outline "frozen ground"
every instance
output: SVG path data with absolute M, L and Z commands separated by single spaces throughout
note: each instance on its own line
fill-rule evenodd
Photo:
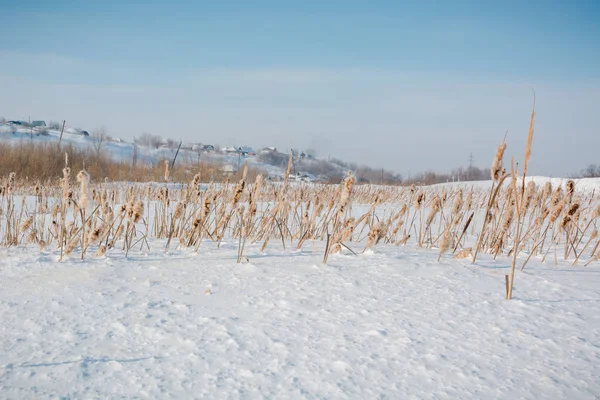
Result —
M 483 255 L 476 265 L 446 257 L 436 264 L 437 253 L 409 247 L 379 246 L 372 253 L 361 255 L 332 255 L 327 266 L 322 266 L 322 244 L 306 244 L 303 253 L 269 247 L 267 254 L 249 248 L 250 264 L 236 264 L 236 244 L 228 243 L 218 251 L 212 243 L 203 244 L 197 256 L 185 249 L 163 254 L 155 241 L 151 254 L 127 258 L 115 251 L 106 258 L 71 259 L 59 264 L 55 252 L 13 248 L 0 250 L 0 398 L 207 398 L 406 399 L 415 398 L 492 399 L 591 399 L 600 397 L 600 265 L 593 263 L 587 268 L 531 262 L 525 272 L 516 275 L 514 301 L 504 301 L 504 276 L 509 262 L 504 258 L 493 262 Z

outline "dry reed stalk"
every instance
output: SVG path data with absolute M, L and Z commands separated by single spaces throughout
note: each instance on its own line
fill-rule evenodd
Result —
M 367 242 L 364 249 L 362 253 L 369 249 L 381 239 L 384 229 L 382 222 L 380 222 L 373 226 L 369 233 Z
M 185 212 L 185 203 L 178 202 L 175 207 L 174 211 L 171 217 L 170 226 L 169 230 L 167 243 L 165 247 L 165 253 L 167 253 L 173 236 L 175 232 L 175 226 L 177 220 L 181 219 Z
M 527 258 L 521 267 L 521 271 L 523 271 L 526 265 L 530 259 L 535 253 L 535 251 L 545 240 L 547 233 L 551 226 L 555 225 L 555 223 L 561 214 L 563 210 L 566 203 L 566 198 L 554 206 L 554 208 L 550 215 L 549 220 L 544 231 L 538 241 L 534 245 Z
M 442 238 L 441 243 L 439 247 L 439 254 L 437 260 L 437 262 L 439 262 L 441 258 L 442 254 L 448 251 L 451 245 L 450 232 L 449 230 L 446 230 Z
M 512 298 L 512 292 L 514 285 L 514 279 L 516 263 L 516 258 L 518 254 L 521 224 L 520 223 L 522 215 L 522 211 L 521 207 L 524 191 L 525 173 L 523 176 L 523 182 L 522 186 L 521 197 L 519 198 L 516 188 L 516 176 L 517 172 L 514 167 L 514 157 L 511 161 L 511 171 L 512 195 L 513 193 L 517 217 L 517 221 L 516 232 L 514 240 L 513 255 L 509 277 L 509 281 L 508 288 L 506 292 L 506 299 L 509 300 Z M 526 149 L 526 158 L 528 153 Z M 527 164 L 527 157 L 526 162 Z
M 157 187 L 132 185 L 102 184 L 89 187 L 88 201 L 98 204 L 99 209 L 90 214 L 90 208 L 82 207 L 86 196 L 63 194 L 64 201 L 58 201 L 54 207 L 47 203 L 62 187 L 49 188 L 34 181 L 26 188 L 35 196 L 34 205 L 25 204 L 22 197 L 8 201 L 6 178 L 0 186 L 0 244 L 9 246 L 43 242 L 70 247 L 69 253 L 81 244 L 82 252 L 94 246 L 104 246 L 106 253 L 119 239 L 128 253 L 137 243 L 148 246 L 146 238 L 151 236 L 157 238 L 179 237 L 180 246 L 200 245 L 204 236 L 218 243 L 225 238 L 235 238 L 238 242 L 238 255 L 244 256 L 246 242 L 264 241 L 262 251 L 271 237 L 280 239 L 283 246 L 296 240 L 299 249 L 306 240 L 325 240 L 329 234 L 329 255 L 348 247 L 343 241 L 366 243 L 370 249 L 382 243 L 407 244 L 411 238 L 428 246 L 440 248 L 447 234 L 454 254 L 474 235 L 475 215 L 482 214 L 487 227 L 477 239 L 481 250 L 501 255 L 509 245 L 509 257 L 527 250 L 531 255 L 548 253 L 564 246 L 565 258 L 581 260 L 593 248 L 590 258 L 596 258 L 595 240 L 588 233 L 596 228 L 593 216 L 595 195 L 578 198 L 570 184 L 565 193 L 557 190 L 559 202 L 564 199 L 563 208 L 556 217 L 551 216 L 550 199 L 551 187 L 545 184 L 543 190 L 535 190 L 533 183 L 524 180 L 526 189 L 523 196 L 523 182 L 518 188 L 516 183 L 498 188 L 498 182 L 494 182 L 492 196 L 470 189 L 461 208 L 462 191 L 431 188 L 385 188 L 370 186 L 356 186 L 352 191 L 352 203 L 369 205 L 369 211 L 352 220 L 351 202 L 342 201 L 346 180 L 339 185 L 325 186 L 289 185 L 284 194 L 281 184 L 268 184 L 258 192 L 252 187 L 243 190 L 236 200 L 235 185 L 221 185 L 204 194 L 197 190 L 198 177 L 194 176 L 183 186 Z M 143 197 L 148 207 L 149 224 L 137 225 L 132 221 L 134 201 Z M 178 202 L 186 205 L 184 214 L 173 221 L 172 213 Z M 14 184 L 10 191 L 12 196 L 19 190 L 23 193 L 22 185 Z M 33 216 L 31 225 L 22 231 L 23 221 Z M 515 224 L 517 203 L 520 210 L 520 222 Z M 495 193 L 495 197 L 488 212 L 483 212 Z M 125 204 L 123 216 L 118 212 L 120 204 Z M 589 204 L 574 210 L 574 204 Z M 426 211 L 424 199 L 427 195 L 429 202 Z M 265 202 L 263 209 L 258 206 L 258 200 Z M 376 206 L 387 203 L 382 210 Z
M 484 215 L 490 215 L 490 210 L 494 205 L 499 191 L 504 181 L 508 176 L 508 174 L 504 174 L 499 178 L 497 183 L 494 182 L 490 191 L 490 196 L 487 205 L 486 210 Z M 477 255 L 479 250 L 482 245 L 484 236 L 486 232 L 487 225 L 490 223 L 489 218 L 485 217 L 484 220 L 481 231 L 473 251 L 473 256 L 472 263 L 476 262 Z
M 165 160 L 164 163 L 165 167 L 164 172 L 164 181 L 167 182 L 169 181 L 170 169 L 170 164 L 168 160 Z
M 262 175 L 258 174 L 256 178 L 252 191 L 250 195 L 248 212 L 245 217 L 242 212 L 240 216 L 241 231 L 240 232 L 240 240 L 238 246 L 238 255 L 237 262 L 240 263 L 242 259 L 249 260 L 243 255 L 247 237 L 253 233 L 254 229 L 253 221 L 257 210 L 257 203 L 262 184 Z
M 471 212 L 464 226 L 460 236 L 459 237 L 453 250 L 453 254 L 457 249 L 468 228 L 471 223 L 475 213 L 473 212 Z
M 341 188 L 341 193 L 339 202 L 336 213 L 335 213 L 332 224 L 332 233 L 329 233 L 328 227 L 327 240 L 323 262 L 325 264 L 330 253 L 333 245 L 339 246 L 340 244 L 342 234 L 340 232 L 340 224 L 341 218 L 345 215 L 355 181 L 354 175 L 349 175 L 343 180 Z M 347 231 L 350 228 L 346 227 Z

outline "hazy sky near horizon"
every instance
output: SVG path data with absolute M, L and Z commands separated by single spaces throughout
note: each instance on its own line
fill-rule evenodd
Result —
M 537 94 L 535 131 L 530 174 L 565 176 L 600 160 L 600 3 L 593 1 L 418 1 L 314 1 L 195 2 L 67 1 L 0 1 L 0 116 L 12 119 L 68 120 L 66 124 L 92 130 L 103 125 L 111 135 L 128 139 L 146 132 L 176 139 L 226 145 L 275 146 L 279 148 L 315 148 L 319 157 L 329 155 L 375 167 L 384 167 L 403 174 L 465 166 L 471 152 L 478 167 L 490 166 L 496 147 L 508 130 L 508 155 L 522 161 L 532 103 L 532 86 Z

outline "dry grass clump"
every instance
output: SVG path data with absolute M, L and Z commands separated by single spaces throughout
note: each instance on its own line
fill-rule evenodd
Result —
M 0 199 L 0 232 L 2 246 L 26 245 L 34 242 L 46 249 L 58 248 L 61 259 L 76 252 L 83 258 L 92 247 L 92 254 L 106 255 L 117 247 L 127 253 L 136 246 L 149 248 L 148 239 L 166 239 L 165 252 L 173 247 L 198 249 L 207 240 L 219 246 L 225 238 L 238 241 L 238 262 L 247 259 L 244 253 L 248 243 L 260 243 L 263 252 L 274 238 L 284 247 L 300 249 L 308 242 L 325 242 L 324 263 L 333 254 L 343 251 L 355 252 L 353 243 L 359 244 L 363 252 L 382 244 L 408 245 L 413 240 L 416 245 L 426 248 L 437 248 L 439 253 L 465 254 L 464 249 L 474 258 L 480 251 L 496 257 L 524 254 L 523 269 L 531 256 L 546 260 L 551 254 L 557 262 L 560 255 L 573 263 L 588 262 L 598 254 L 597 224 L 600 212 L 595 194 L 579 196 L 574 186 L 552 188 L 550 184 L 538 186 L 531 182 L 522 183 L 511 173 L 510 185 L 502 185 L 510 174 L 504 174 L 494 181 L 489 192 L 467 187 L 452 190 L 429 187 L 384 188 L 368 186 L 356 186 L 354 176 L 348 176 L 338 185 L 275 184 L 266 182 L 258 175 L 251 184 L 245 174 L 235 183 L 201 185 L 198 175 L 193 176 L 188 184 L 114 184 L 106 181 L 94 182 L 87 171 L 82 170 L 73 178 L 69 160 L 65 158 L 59 185 L 39 183 L 32 187 L 19 186 L 16 174 L 12 172 L 2 179 Z
M 260 242 L 264 251 L 272 238 L 300 250 L 307 241 L 327 241 L 325 261 L 328 255 L 350 247 L 349 243 L 365 241 L 363 251 L 381 243 L 407 245 L 412 237 L 417 245 L 458 253 L 475 239 L 471 255 L 478 251 L 498 256 L 524 252 L 531 256 L 543 256 L 559 246 L 563 247 L 563 257 L 586 258 L 583 251 L 597 249 L 594 236 L 600 211 L 593 196 L 577 197 L 576 189 L 564 191 L 558 186 L 552 191 L 548 184 L 539 188 L 531 182 L 526 183 L 521 200 L 516 180 L 506 187 L 500 186 L 508 174 L 499 177 L 487 194 L 481 190 L 461 188 L 444 192 L 434 187 L 408 188 L 376 188 L 369 186 L 355 186 L 354 177 L 349 176 L 338 185 L 299 185 L 267 183 L 258 175 L 251 185 L 244 174 L 236 183 L 201 185 L 196 175 L 186 184 L 112 184 L 108 182 L 93 183 L 87 171 L 80 171 L 74 180 L 68 158 L 63 166 L 60 185 L 36 184 L 33 188 L 19 187 L 14 172 L 3 178 L 1 188 L 1 224 L 2 244 L 6 246 L 20 245 L 28 239 L 44 242 L 46 248 L 56 245 L 69 255 L 76 249 L 105 245 L 100 253 L 105 254 L 120 243 L 121 249 L 131 249 L 136 242 L 147 246 L 146 238 L 167 239 L 166 250 L 176 238 L 178 248 L 191 247 L 196 250 L 205 239 L 219 244 L 224 238 L 234 238 L 240 242 L 240 261 L 246 244 Z M 514 242 L 518 226 L 522 227 L 522 239 L 517 248 Z M 354 213 L 353 204 L 363 207 L 363 213 Z M 14 191 L 31 192 L 30 196 L 16 195 Z M 485 227 L 478 233 L 473 228 L 480 223 Z M 75 179 L 80 187 L 75 191 Z
M 119 161 L 112 159 L 106 154 L 87 149 L 82 149 L 68 145 L 64 145 L 58 149 L 55 143 L 38 143 L 25 141 L 17 144 L 0 143 L 0 171 L 16 171 L 20 180 L 32 186 L 38 181 L 47 184 L 53 185 L 55 180 L 61 175 L 64 164 L 63 154 L 67 153 L 72 171 L 86 170 L 94 179 L 103 179 L 107 177 L 110 181 L 145 182 L 158 182 L 165 181 L 165 164 L 166 160 L 152 164 L 146 164 L 141 162 Z M 222 170 L 223 165 L 206 161 L 179 158 L 178 162 L 179 168 L 170 168 L 167 177 L 169 182 L 189 182 L 195 174 L 203 182 L 222 182 L 232 175 Z M 263 172 L 256 168 L 250 168 L 247 176 L 251 179 Z

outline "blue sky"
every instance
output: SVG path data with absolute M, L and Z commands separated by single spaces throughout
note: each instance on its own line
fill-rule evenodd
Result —
M 0 49 L 0 116 L 62 119 L 90 130 L 103 125 L 112 135 L 129 138 L 146 131 L 168 137 L 231 145 L 315 147 L 321 153 L 401 172 L 445 169 L 464 164 L 471 151 L 479 165 L 488 166 L 498 142 L 509 130 L 509 153 L 521 158 L 531 104 L 531 86 L 538 93 L 536 135 L 531 166 L 532 173 L 558 175 L 577 171 L 590 163 L 600 164 L 596 150 L 600 145 L 600 120 L 595 110 L 600 101 L 600 4 L 592 1 L 506 1 L 502 2 L 470 1 L 371 2 L 361 1 L 295 2 L 273 1 L 235 2 L 91 2 L 58 0 L 53 2 L 1 1 Z

